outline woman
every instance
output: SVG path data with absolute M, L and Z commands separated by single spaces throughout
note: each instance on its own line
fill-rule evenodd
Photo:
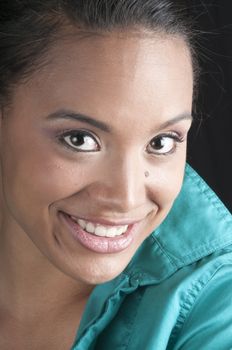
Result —
M 1 125 L 0 130 L 1 188 L 0 308 L 1 312 L 0 335 L 0 350 L 13 349 L 143 349 L 229 349 L 232 342 L 230 302 L 231 262 L 231 216 L 207 186 L 189 166 L 185 167 L 187 133 L 191 124 L 193 89 L 196 80 L 195 57 L 190 24 L 185 16 L 183 3 L 176 1 L 115 1 L 59 1 L 16 0 L 0 4 L 1 22 Z

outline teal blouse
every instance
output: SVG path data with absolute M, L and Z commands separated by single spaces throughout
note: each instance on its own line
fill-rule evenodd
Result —
M 111 281 L 95 287 L 88 301 L 72 350 L 165 350 L 227 350 L 232 349 L 232 216 L 213 192 L 192 168 L 187 164 L 183 187 L 171 211 L 165 220 L 143 243 L 128 266 L 118 277 Z

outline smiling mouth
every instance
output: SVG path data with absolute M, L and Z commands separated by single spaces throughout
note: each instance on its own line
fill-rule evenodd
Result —
M 128 225 L 109 226 L 98 224 L 88 221 L 81 219 L 79 219 L 73 216 L 69 216 L 74 222 L 79 224 L 83 230 L 94 235 L 101 237 L 113 237 L 120 236 L 126 232 L 128 228 Z
M 59 214 L 62 221 L 65 225 L 72 237 L 81 244 L 81 245 L 90 250 L 99 253 L 114 253 L 122 251 L 129 247 L 132 243 L 137 232 L 138 232 L 138 228 L 139 222 L 129 223 L 126 225 L 111 225 L 94 222 L 78 218 L 72 215 L 70 215 L 64 212 L 60 212 Z

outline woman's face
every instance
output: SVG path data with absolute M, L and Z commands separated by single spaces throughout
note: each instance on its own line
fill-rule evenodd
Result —
M 190 53 L 182 39 L 163 35 L 143 36 L 113 33 L 106 36 L 94 36 L 82 39 L 71 38 L 59 43 L 49 52 L 50 62 L 36 73 L 25 83 L 15 88 L 11 106 L 1 121 L 0 137 L 1 167 L 4 192 L 3 198 L 4 230 L 10 240 L 15 240 L 19 247 L 29 240 L 33 242 L 24 253 L 50 262 L 66 274 L 83 283 L 97 284 L 112 279 L 124 269 L 142 242 L 165 218 L 181 188 L 186 156 L 186 136 L 191 123 L 191 110 L 193 81 Z

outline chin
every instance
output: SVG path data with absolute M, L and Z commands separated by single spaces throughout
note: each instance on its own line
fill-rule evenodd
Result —
M 94 266 L 86 266 L 82 271 L 80 275 L 80 271 L 77 272 L 72 274 L 72 277 L 76 280 L 81 280 L 83 283 L 91 285 L 95 285 L 102 284 L 111 280 L 117 277 L 124 270 L 127 265 L 128 264 L 122 265 L 123 264 L 117 265 L 115 260 L 113 265 L 108 263 L 103 264 L 99 264 Z

